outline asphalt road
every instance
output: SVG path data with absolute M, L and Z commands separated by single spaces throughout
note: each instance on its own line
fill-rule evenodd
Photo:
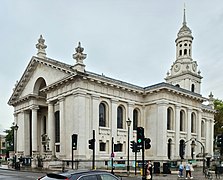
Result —
M 27 171 L 17 171 L 13 169 L 7 169 L 0 167 L 0 179 L 7 179 L 26 180 L 31 180 L 36 179 L 46 174 L 45 172 Z M 177 179 L 182 180 L 186 178 L 178 178 L 177 172 L 174 173 L 170 174 L 159 174 L 153 175 L 153 180 L 168 180 Z M 202 172 L 202 169 L 198 168 L 200 169 L 195 169 L 195 171 L 193 173 L 194 180 L 204 180 L 205 178 Z M 134 174 L 130 174 L 130 175 L 128 178 L 125 173 L 119 175 L 122 176 L 122 180 L 128 180 L 126 179 L 134 180 L 138 180 L 143 178 L 140 175 L 134 176 Z M 213 179 L 215 179 L 214 177 Z

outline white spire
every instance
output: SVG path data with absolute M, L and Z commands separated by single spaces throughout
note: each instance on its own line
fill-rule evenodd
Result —
M 183 25 L 186 25 L 186 11 L 185 2 L 184 5 L 184 10 L 183 21 Z

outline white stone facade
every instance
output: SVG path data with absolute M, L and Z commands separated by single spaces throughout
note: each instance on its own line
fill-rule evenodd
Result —
M 88 140 L 92 138 L 93 130 L 95 130 L 96 140 L 96 160 L 110 160 L 111 150 L 111 141 L 113 136 L 115 147 L 115 159 L 127 159 L 127 145 L 128 129 L 126 121 L 129 117 L 132 122 L 130 128 L 130 141 L 136 140 L 136 127 L 141 126 L 145 128 L 145 136 L 151 139 L 151 149 L 145 151 L 145 159 L 158 160 L 173 160 L 180 159 L 179 153 L 183 143 L 193 138 L 203 143 L 206 153 L 213 154 L 214 113 L 212 101 L 214 97 L 206 98 L 200 94 L 201 78 L 200 73 L 197 69 L 197 63 L 192 58 L 192 44 L 193 38 L 190 30 L 186 25 L 186 19 L 184 14 L 183 26 L 180 30 L 176 42 L 176 60 L 166 78 L 166 83 L 161 83 L 145 87 L 141 87 L 101 75 L 86 71 L 83 60 L 87 57 L 80 43 L 76 49 L 76 53 L 72 56 L 76 59 L 76 65 L 68 65 L 58 61 L 48 58 L 45 51 L 46 47 L 42 35 L 37 45 L 38 52 L 37 56 L 33 56 L 24 73 L 15 88 L 9 102 L 14 108 L 15 123 L 19 126 L 18 133 L 17 151 L 22 155 L 28 157 L 34 157 L 51 153 L 53 157 L 63 160 L 71 160 L 71 134 L 78 134 L 78 146 L 74 153 L 75 159 L 83 159 L 88 160 L 92 158 L 92 152 L 88 147 Z M 190 146 L 186 146 L 185 153 L 185 158 L 191 158 L 192 154 L 197 154 L 201 152 L 201 148 L 199 144 L 193 150 Z M 134 153 L 130 152 L 130 159 L 134 160 Z M 209 105 L 202 104 L 209 99 Z M 141 157 L 141 152 L 137 154 Z

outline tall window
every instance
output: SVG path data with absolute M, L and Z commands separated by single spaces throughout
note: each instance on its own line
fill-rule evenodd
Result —
M 133 130 L 137 130 L 138 124 L 138 117 L 139 115 L 138 110 L 134 109 L 133 114 Z
M 205 137 L 205 124 L 203 120 L 202 119 L 201 126 L 201 137 Z
M 170 138 L 168 141 L 168 152 L 167 150 L 168 159 L 171 159 L 171 146 L 172 140 Z
M 120 105 L 117 109 L 117 128 L 123 129 L 123 121 L 124 117 L 122 116 L 124 116 L 123 109 Z
M 196 131 L 196 116 L 194 112 L 191 114 L 191 133 L 195 133 Z
M 191 91 L 194 92 L 195 90 L 195 85 L 193 83 L 191 86 Z
M 43 121 L 43 134 L 46 134 L 46 116 L 44 116 Z
M 167 130 L 171 130 L 173 127 L 172 128 L 173 120 L 173 112 L 172 108 L 169 107 L 167 110 Z
M 184 141 L 185 140 L 180 140 L 179 149 L 179 155 L 181 159 L 184 159 L 184 153 L 185 155 L 184 148 L 184 144 L 185 146 Z
M 180 112 L 180 131 L 184 131 L 185 130 L 185 126 L 184 128 L 185 124 L 185 113 L 182 109 Z
M 99 108 L 99 126 L 104 127 L 106 126 L 106 107 L 104 103 L 100 103 Z
M 61 112 L 57 111 L 55 113 L 55 141 L 56 143 L 60 142 L 60 113 Z

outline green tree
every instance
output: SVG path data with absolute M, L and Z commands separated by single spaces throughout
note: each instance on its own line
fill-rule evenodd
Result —
M 214 107 L 216 111 L 214 119 L 215 119 L 215 123 L 214 134 L 215 136 L 219 134 L 222 134 L 223 132 L 223 101 L 218 99 L 214 100 Z
M 6 150 L 7 152 L 15 150 L 14 149 L 14 126 L 11 126 L 10 129 L 8 129 L 4 131 L 6 134 L 5 141 L 6 139 Z

